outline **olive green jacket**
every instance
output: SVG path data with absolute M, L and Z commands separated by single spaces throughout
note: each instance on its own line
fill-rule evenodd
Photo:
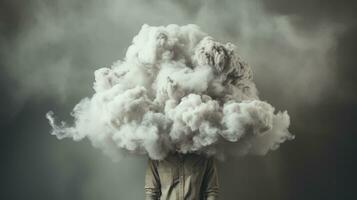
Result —
M 166 159 L 159 161 L 149 159 L 148 162 L 145 178 L 145 200 L 158 200 L 160 199 L 165 200 L 217 200 L 219 187 L 217 172 L 215 161 L 213 158 L 208 158 L 204 156 L 195 154 L 180 154 L 176 153 L 174 154 L 170 154 Z

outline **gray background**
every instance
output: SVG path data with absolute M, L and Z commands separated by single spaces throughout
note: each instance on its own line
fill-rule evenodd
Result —
M 54 110 L 63 120 L 71 121 L 69 114 L 72 108 L 81 98 L 92 94 L 93 71 L 99 67 L 108 66 L 116 60 L 122 58 L 132 38 L 139 30 L 142 24 L 159 25 L 196 23 L 207 33 L 223 41 L 232 41 L 238 45 L 242 57 L 252 65 L 260 97 L 274 105 L 280 110 L 288 110 L 292 121 L 290 131 L 296 135 L 296 139 L 283 144 L 280 149 L 262 157 L 246 157 L 219 163 L 222 199 L 228 200 L 287 199 L 291 200 L 328 199 L 352 199 L 354 188 L 354 173 L 356 128 L 355 123 L 357 116 L 356 73 L 357 7 L 355 1 L 341 1 L 303 0 L 297 1 L 275 0 L 173 0 L 169 1 L 147 0 L 100 1 L 90 0 L 84 1 L 74 0 L 42 1 L 0 0 L 0 7 L 0 125 L 1 129 L 0 150 L 0 199 L 72 200 L 117 199 L 143 199 L 143 185 L 145 158 L 129 157 L 115 164 L 87 141 L 76 143 L 69 140 L 59 141 L 49 134 L 50 128 L 44 116 L 48 110 Z

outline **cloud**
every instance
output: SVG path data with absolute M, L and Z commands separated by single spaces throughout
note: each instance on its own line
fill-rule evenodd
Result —
M 205 33 L 196 25 L 179 26 L 173 24 L 159 27 L 144 25 L 134 38 L 126 53 L 124 60 L 118 61 L 110 68 L 100 68 L 95 73 L 95 79 L 94 88 L 96 92 L 91 98 L 86 98 L 76 105 L 72 113 L 75 123 L 73 127 L 67 127 L 63 121 L 60 126 L 56 125 L 52 112 L 46 114 L 53 129 L 52 133 L 60 139 L 70 137 L 77 141 L 88 137 L 93 145 L 99 148 L 117 160 L 124 154 L 131 153 L 147 154 L 153 159 L 163 159 L 171 151 L 177 151 L 183 153 L 203 153 L 224 156 L 223 151 L 217 151 L 216 144 L 221 141 L 234 142 L 245 140 L 244 149 L 238 143 L 234 154 L 250 153 L 265 154 L 269 150 L 277 148 L 280 143 L 293 138 L 288 129 L 290 122 L 287 112 L 274 114 L 274 109 L 270 104 L 259 100 L 249 65 L 242 60 L 232 43 L 220 43 Z

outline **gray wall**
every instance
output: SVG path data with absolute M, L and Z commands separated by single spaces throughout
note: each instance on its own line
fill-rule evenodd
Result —
M 288 110 L 292 120 L 291 131 L 297 139 L 283 144 L 280 149 L 264 157 L 246 157 L 219 163 L 222 198 L 226 200 L 287 199 L 346 199 L 352 196 L 353 181 L 351 177 L 355 160 L 353 143 L 356 131 L 354 121 L 357 117 L 357 108 L 355 56 L 357 35 L 356 4 L 352 1 L 334 1 L 309 0 L 295 1 L 273 0 L 199 0 L 195 1 L 185 0 L 132 0 L 82 1 L 76 0 L 40 1 L 0 0 L 0 100 L 1 104 L 0 121 L 1 130 L 0 151 L 1 158 L 0 169 L 0 199 L 64 199 L 68 200 L 121 199 L 142 199 L 145 158 L 126 158 L 119 163 L 114 163 L 86 141 L 78 143 L 68 140 L 59 141 L 49 134 L 50 128 L 44 116 L 49 109 L 53 110 L 63 119 L 70 121 L 69 111 L 81 98 L 92 94 L 93 71 L 99 67 L 107 66 L 116 60 L 122 58 L 132 38 L 139 30 L 142 24 L 159 25 L 196 23 L 205 31 L 223 41 L 231 41 L 237 44 L 243 57 L 252 65 L 261 98 L 269 102 L 280 110 Z M 345 183 L 337 185 L 337 180 Z

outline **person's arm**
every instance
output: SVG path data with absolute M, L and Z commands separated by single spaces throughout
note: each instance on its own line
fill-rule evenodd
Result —
M 148 162 L 145 177 L 145 200 L 157 200 L 160 198 L 161 194 L 161 190 L 160 179 L 158 174 L 157 165 L 157 161 L 154 161 L 150 159 L 148 159 Z
M 209 158 L 207 162 L 207 165 L 204 177 L 204 199 L 207 200 L 218 200 L 219 187 L 219 183 L 217 170 L 216 163 L 214 158 Z

